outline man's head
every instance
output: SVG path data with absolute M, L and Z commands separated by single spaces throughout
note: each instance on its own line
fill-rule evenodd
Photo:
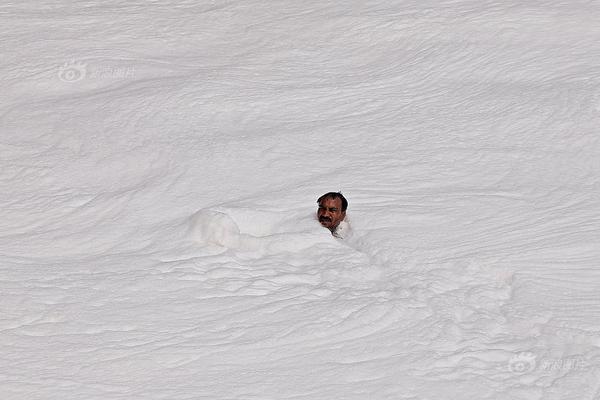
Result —
M 331 231 L 335 231 L 340 222 L 344 220 L 348 203 L 344 196 L 339 192 L 330 192 L 321 196 L 317 201 L 318 205 L 317 216 L 320 223 Z

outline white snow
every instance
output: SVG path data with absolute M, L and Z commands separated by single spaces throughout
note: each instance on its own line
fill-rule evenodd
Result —
M 37 1 L 5 2 L 0 5 L 0 399 L 5 400 L 99 399 L 325 399 L 544 399 L 600 400 L 600 3 L 593 1 L 290 1 Z M 337 240 L 314 219 L 317 197 L 340 189 L 348 198 L 353 237 Z

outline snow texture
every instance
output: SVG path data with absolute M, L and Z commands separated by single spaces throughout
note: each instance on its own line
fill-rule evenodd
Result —
M 443 399 L 600 400 L 600 4 L 596 1 L 290 1 L 46 1 L 1 3 L 0 190 L 0 399 L 9 400 L 372 399 L 438 400 Z M 331 190 L 346 194 L 353 235 L 343 240 L 334 237 L 315 220 L 316 198 Z

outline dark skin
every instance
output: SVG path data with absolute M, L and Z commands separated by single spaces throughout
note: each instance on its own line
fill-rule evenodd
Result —
M 345 211 L 342 211 L 342 203 L 341 199 L 337 198 L 324 198 L 319 204 L 317 212 L 317 217 L 319 221 L 322 226 L 328 228 L 332 232 L 334 232 L 340 222 L 344 220 L 346 214 Z

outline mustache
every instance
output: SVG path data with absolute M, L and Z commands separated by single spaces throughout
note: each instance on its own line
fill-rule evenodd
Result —
M 323 216 L 321 217 L 319 217 L 319 221 L 324 221 L 331 222 L 331 218 Z

